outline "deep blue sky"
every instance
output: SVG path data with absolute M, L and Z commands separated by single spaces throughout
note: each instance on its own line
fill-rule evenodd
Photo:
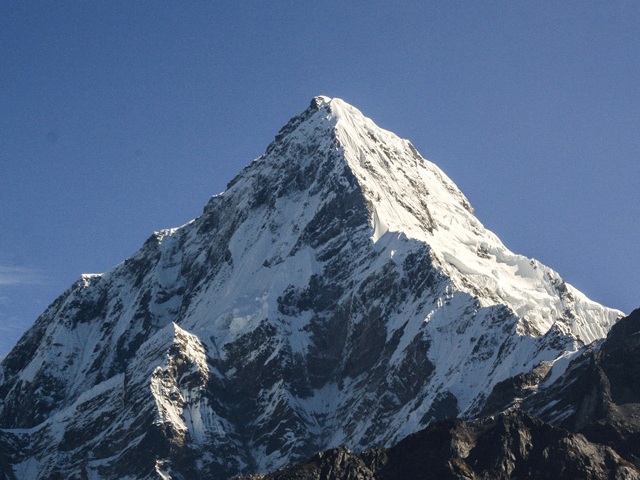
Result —
M 593 299 L 628 312 L 640 304 L 640 1 L 589 2 L 583 0 L 559 2 L 372 2 L 142 2 L 1 2 L 0 14 L 0 357 L 52 300 L 83 272 L 103 272 L 131 255 L 154 230 L 181 225 L 199 214 L 210 195 L 223 191 L 228 180 L 265 149 L 280 127 L 318 94 L 344 98 L 382 126 L 412 141 L 424 156 L 438 164 L 469 197 L 480 220 L 500 236 L 510 249 L 545 262 Z

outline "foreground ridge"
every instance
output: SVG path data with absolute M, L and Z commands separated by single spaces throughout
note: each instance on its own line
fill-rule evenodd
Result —
M 476 480 L 488 478 L 499 480 L 518 479 L 544 479 L 571 480 L 575 479 L 596 480 L 611 478 L 632 480 L 640 478 L 640 472 L 609 447 L 592 443 L 580 435 L 556 428 L 520 411 L 515 411 L 481 423 L 458 420 L 443 420 L 420 432 L 409 436 L 394 447 L 367 451 L 359 454 L 342 447 L 318 454 L 307 462 L 269 474 L 256 474 L 245 480 L 401 480 L 438 479 L 461 479 Z
M 181 227 L 154 233 L 133 256 L 103 275 L 83 275 L 46 310 L 0 365 L 0 465 L 15 478 L 219 478 L 275 469 L 340 444 L 358 450 L 388 446 L 438 420 L 452 417 L 475 418 L 486 406 L 488 396 L 500 383 L 540 367 L 560 377 L 569 363 L 588 344 L 604 337 L 622 313 L 592 302 L 540 262 L 512 253 L 477 220 L 466 197 L 437 166 L 421 157 L 412 144 L 378 127 L 358 110 L 339 99 L 315 97 L 308 108 L 285 124 L 267 150 L 229 183 L 226 191 L 211 198 L 201 216 Z

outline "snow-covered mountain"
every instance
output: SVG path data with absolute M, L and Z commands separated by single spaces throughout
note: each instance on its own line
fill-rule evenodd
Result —
M 410 142 L 380 128 L 353 107 L 338 99 L 315 97 L 308 108 L 285 125 L 265 152 L 232 180 L 224 193 L 212 197 L 201 216 L 181 227 L 154 233 L 136 254 L 103 275 L 84 275 L 47 309 L 0 365 L 0 464 L 19 479 L 86 478 L 215 478 L 271 470 L 340 444 L 357 449 L 390 445 L 437 419 L 456 416 L 471 418 L 481 410 L 494 385 L 546 362 L 559 376 L 568 363 L 564 358 L 606 334 L 622 313 L 592 302 L 540 262 L 510 252 L 495 235 L 483 227 L 464 195 L 438 167 L 421 157 Z

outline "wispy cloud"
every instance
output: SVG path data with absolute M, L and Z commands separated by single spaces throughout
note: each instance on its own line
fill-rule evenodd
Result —
M 43 276 L 38 270 L 26 267 L 6 266 L 0 265 L 0 286 L 34 285 L 41 284 L 43 281 Z

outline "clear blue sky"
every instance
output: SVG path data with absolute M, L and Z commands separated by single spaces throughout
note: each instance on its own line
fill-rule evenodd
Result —
M 469 197 L 480 220 L 513 250 L 546 263 L 595 300 L 628 312 L 640 304 L 640 1 L 591 2 L 582 0 L 557 2 L 385 2 L 381 1 L 273 2 L 95 2 L 3 1 L 0 11 L 0 356 L 59 293 L 84 272 L 103 272 L 131 255 L 154 230 L 181 225 L 198 215 L 211 194 L 219 193 L 240 169 L 262 153 L 280 127 L 318 94 L 344 98 L 385 128 L 411 140 L 425 157 L 437 163 Z

